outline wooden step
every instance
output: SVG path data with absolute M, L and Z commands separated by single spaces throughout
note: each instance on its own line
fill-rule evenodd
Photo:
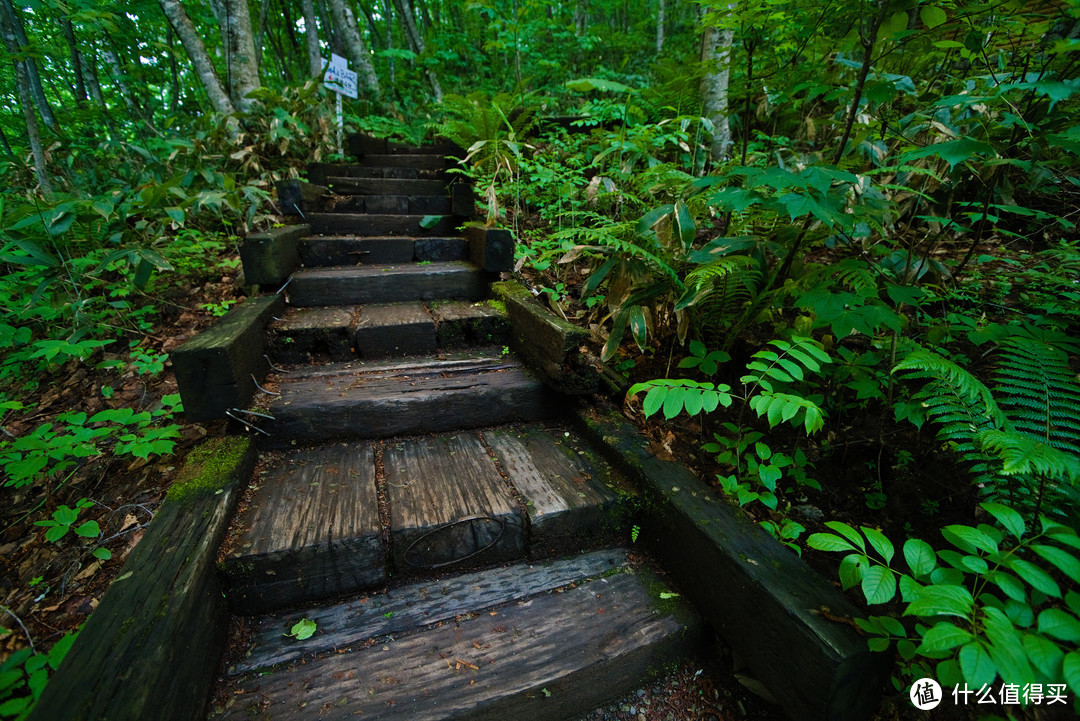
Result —
M 407 179 L 443 179 L 448 181 L 450 177 L 443 169 L 426 169 L 411 167 L 373 167 L 368 165 L 331 163 L 309 163 L 307 167 L 307 175 L 309 181 L 318 185 L 325 185 L 327 177 Z
M 441 195 L 446 193 L 448 182 L 437 179 L 395 179 L 361 178 L 334 176 L 327 176 L 325 184 L 332 193 L 339 195 L 348 195 L 352 194 L 363 195 Z
M 465 262 L 458 262 L 372 266 L 312 268 L 297 271 L 286 289 L 289 303 L 296 306 L 352 305 L 369 303 L 453 299 L 479 300 L 487 297 L 492 276 Z
M 638 687 L 664 666 L 699 650 L 702 621 L 677 599 L 661 600 L 664 584 L 646 571 L 622 565 L 611 566 L 606 575 L 550 592 L 536 574 L 563 579 L 577 574 L 557 568 L 542 572 L 526 564 L 507 569 L 501 579 L 477 583 L 474 575 L 408 590 L 416 605 L 408 612 L 419 616 L 416 627 L 389 635 L 380 635 L 381 623 L 371 627 L 371 640 L 336 646 L 330 652 L 263 675 L 252 674 L 240 680 L 220 718 L 307 719 L 342 720 L 360 718 L 418 721 L 445 719 L 511 719 L 518 721 L 560 719 L 582 714 Z M 504 605 L 483 605 L 501 600 L 496 594 L 479 592 L 472 612 L 459 613 L 449 622 L 427 625 L 426 617 L 445 617 L 444 608 L 460 596 L 469 599 L 472 590 L 466 584 L 506 587 Z M 512 590 L 518 586 L 532 591 L 536 584 L 542 586 L 524 599 Z M 278 634 L 288 631 L 278 621 Z M 335 619 L 351 612 L 339 610 Z
M 354 362 L 307 369 L 284 375 L 276 388 L 281 394 L 270 404 L 269 413 L 275 420 L 258 424 L 270 434 L 269 443 L 282 446 L 294 441 L 319 441 L 335 438 L 378 438 L 479 427 L 558 416 L 566 407 L 539 379 L 512 356 L 502 356 L 496 351 L 477 351 L 395 361 Z
M 273 363 L 280 364 L 310 363 L 315 359 L 334 362 L 342 362 L 354 359 L 355 327 L 360 308 L 335 306 L 331 307 L 287 308 L 280 319 L 276 319 L 267 326 L 267 353 Z
M 360 157 L 364 157 L 376 154 L 435 154 L 444 155 L 458 153 L 462 150 L 449 141 L 443 141 L 422 145 L 415 145 L 400 143 L 388 140 L 355 134 L 349 136 L 346 140 L 347 149 L 350 154 Z
M 409 303 L 375 304 L 364 306 L 355 329 L 355 347 L 358 355 L 365 359 L 423 355 L 435 352 L 437 345 L 434 318 L 420 302 Z
M 344 213 L 309 213 L 306 218 L 315 234 L 347 234 L 365 236 L 401 235 L 408 236 L 444 236 L 456 234 L 460 221 L 451 216 L 408 215 Z
M 445 622 L 477 611 L 519 601 L 609 573 L 627 565 L 629 554 L 625 549 L 611 548 L 587 553 L 569 558 L 532 564 L 518 564 L 468 572 L 435 581 L 414 582 L 345 602 L 252 619 L 243 656 L 228 668 L 229 675 L 234 676 L 359 645 L 371 638 L 394 635 Z M 285 635 L 289 629 L 304 617 L 317 624 L 317 634 L 302 640 Z
M 505 308 L 491 301 L 472 302 L 468 301 L 436 301 L 428 304 L 436 326 L 436 340 L 439 348 L 452 349 L 473 346 L 502 345 L 508 344 L 510 340 L 510 327 Z
M 336 236 L 314 236 L 301 239 L 299 246 L 300 263 L 306 267 L 401 264 L 413 262 L 440 262 L 464 260 L 468 259 L 467 241 L 461 237 L 426 237 L 418 238 L 398 236 L 376 237 Z
M 373 449 L 371 443 L 330 445 L 291 453 L 260 475 L 252 502 L 242 509 L 234 525 L 235 533 L 221 566 L 227 581 L 228 593 L 234 612 L 253 613 L 306 601 L 319 600 L 384 584 L 387 577 L 376 491 Z
M 360 164 L 373 167 L 408 167 L 420 169 L 443 169 L 449 166 L 445 155 L 427 152 L 402 152 L 385 154 L 365 154 L 360 160 Z
M 448 215 L 452 213 L 452 199 L 445 194 L 439 195 L 408 196 L 403 195 L 330 195 L 320 199 L 315 209 L 321 212 L 417 215 Z

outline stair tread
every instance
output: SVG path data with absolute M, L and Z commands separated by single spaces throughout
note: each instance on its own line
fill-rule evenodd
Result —
M 448 193 L 449 181 L 441 178 L 368 178 L 348 176 L 337 176 L 327 175 L 324 183 L 332 193 L 339 195 L 353 194 L 370 195 L 439 195 Z
M 364 718 L 425 720 L 461 718 L 551 719 L 565 717 L 594 707 L 633 688 L 649 670 L 692 650 L 701 631 L 700 621 L 682 606 L 675 610 L 660 610 L 647 574 L 625 572 L 582 583 L 559 593 L 544 592 L 486 613 L 463 616 L 458 621 L 395 636 L 365 648 L 320 658 L 268 675 L 243 679 L 225 718 L 245 718 L 251 710 L 264 719 L 294 719 L 301 712 L 324 719 Z
M 346 602 L 260 617 L 254 623 L 249 636 L 249 645 L 242 659 L 228 669 L 231 676 L 252 671 L 361 643 L 371 638 L 405 632 L 451 620 L 460 615 L 494 607 L 604 574 L 626 563 L 629 553 L 623 549 L 603 549 L 568 558 L 538 563 L 524 563 L 461 574 L 448 578 L 415 582 Z M 306 640 L 298 640 L 284 635 L 302 617 L 316 622 L 318 633 Z
M 424 262 L 382 265 L 333 266 L 305 268 L 295 272 L 286 290 L 290 304 L 297 306 L 335 305 L 353 305 L 377 302 L 395 302 L 464 299 L 480 300 L 488 296 L 490 275 L 467 261 Z
M 381 277 L 387 275 L 432 275 L 436 274 L 474 272 L 480 270 L 474 265 L 466 261 L 450 261 L 446 262 L 430 262 L 423 265 L 415 263 L 405 263 L 378 265 L 344 266 L 335 266 L 304 268 L 296 271 L 293 277 L 294 281 L 312 278 L 326 278 Z

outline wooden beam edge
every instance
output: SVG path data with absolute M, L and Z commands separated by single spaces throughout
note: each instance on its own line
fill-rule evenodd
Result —
M 205 717 L 224 647 L 229 615 L 216 568 L 216 557 L 244 485 L 256 461 L 255 445 L 245 437 L 229 436 L 208 440 L 190 453 L 180 476 L 142 538 L 86 623 L 29 717 L 30 721 L 136 721 L 153 718 L 162 721 L 194 721 Z
M 877 708 L 889 660 L 885 654 L 873 654 L 853 627 L 830 620 L 829 616 L 849 619 L 860 613 L 834 586 L 679 463 L 656 458 L 648 449 L 648 439 L 618 413 L 604 413 L 580 403 L 573 418 L 587 438 L 629 477 L 640 484 L 646 499 L 646 517 L 641 533 L 665 568 L 759 681 L 765 685 L 792 719 L 851 721 L 869 719 Z

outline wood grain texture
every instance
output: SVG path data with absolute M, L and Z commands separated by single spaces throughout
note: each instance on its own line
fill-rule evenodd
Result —
M 365 154 L 363 158 L 363 165 L 378 167 L 392 167 L 396 166 L 426 169 L 443 169 L 449 166 L 444 154 L 422 152 L 412 153 L 399 153 L 384 154 Z
M 478 267 L 491 272 L 511 272 L 514 268 L 515 240 L 509 230 L 472 226 L 467 226 L 463 231 L 469 245 L 469 260 Z
M 378 514 L 373 449 L 368 443 L 325 446 L 291 453 L 264 475 L 250 505 L 237 517 L 236 526 L 241 529 L 222 564 L 234 610 L 239 613 L 252 613 L 305 601 L 316 600 L 382 584 L 386 578 L 386 566 Z
M 273 435 L 267 442 L 287 444 L 292 440 L 324 440 L 330 438 L 378 438 L 488 426 L 518 421 L 542 420 L 563 413 L 564 406 L 533 374 L 509 358 L 501 363 L 468 363 L 452 368 L 441 363 L 432 363 L 427 370 L 403 370 L 380 373 L 332 369 L 281 384 L 281 396 L 270 405 L 270 413 L 277 419 L 263 426 Z
M 524 521 L 523 514 L 478 435 L 474 433 L 453 434 L 384 444 L 383 458 L 387 498 L 389 502 L 393 561 L 397 573 L 416 574 L 447 568 L 474 567 L 522 558 L 524 551 Z
M 869 651 L 864 638 L 848 625 L 831 621 L 818 612 L 823 606 L 839 617 L 856 617 L 861 613 L 832 585 L 729 502 L 716 494 L 690 471 L 676 462 L 659 460 L 648 451 L 648 440 L 621 416 L 580 410 L 577 416 L 586 436 L 600 449 L 605 449 L 630 477 L 641 484 L 650 502 L 651 517 L 642 520 L 640 541 L 645 542 L 697 608 L 705 614 L 725 642 L 739 655 L 793 719 L 841 721 L 868 719 L 875 709 L 889 658 Z
M 420 581 L 338 604 L 260 618 L 251 629 L 248 648 L 242 661 L 229 668 L 229 674 L 235 675 L 327 652 L 343 650 L 372 638 L 398 634 L 452 620 L 459 615 L 482 612 L 488 609 L 605 574 L 627 564 L 628 550 L 609 549 L 544 563 L 524 563 L 455 575 L 447 578 Z M 313 637 L 302 641 L 284 635 L 302 617 L 315 621 L 318 631 Z
M 463 301 L 446 301 L 432 304 L 431 310 L 436 323 L 437 341 L 440 347 L 453 348 L 475 345 L 505 344 L 509 337 L 509 323 L 505 312 L 486 301 L 475 302 Z
M 285 282 L 296 267 L 299 259 L 298 246 L 300 238 L 311 233 L 311 225 L 302 224 L 286 226 L 248 235 L 241 244 L 240 253 L 244 271 L 244 277 L 247 284 L 272 286 L 275 291 Z
M 363 238 L 352 236 L 312 236 L 301 239 L 299 248 L 300 260 L 303 266 L 308 267 L 403 264 L 414 261 L 414 239 L 406 237 L 379 237 Z
M 607 463 L 581 449 L 581 439 L 550 430 L 532 427 L 521 429 L 499 429 L 482 433 L 514 486 L 526 500 L 529 523 L 529 557 L 540 557 L 580 551 L 585 548 L 594 547 L 629 530 L 618 526 L 619 491 L 627 486 Z
M 246 407 L 255 392 L 255 379 L 264 379 L 270 366 L 265 359 L 265 344 L 264 329 L 274 315 L 284 309 L 281 296 L 265 296 L 250 299 L 233 308 L 213 325 L 195 336 L 173 351 L 171 358 L 187 420 L 191 422 L 223 418 L 228 409 Z
M 420 236 L 432 236 L 453 235 L 456 231 L 458 223 L 452 216 L 444 216 L 432 225 L 426 227 L 421 224 L 426 215 L 363 214 L 349 213 L 309 213 L 307 219 L 315 233 L 322 234 L 345 233 L 366 236 L 397 235 Z M 429 182 L 427 181 L 379 181 L 383 182 Z
M 371 719 L 421 721 L 465 718 L 486 721 L 551 721 L 570 717 L 634 689 L 648 673 L 697 648 L 701 623 L 690 614 L 661 613 L 641 576 L 618 574 L 556 594 L 540 595 L 496 611 L 390 640 L 369 649 L 333 656 L 267 676 L 247 680 L 225 719 L 294 719 L 308 716 L 326 720 Z
M 341 305 L 443 299 L 481 299 L 487 297 L 490 275 L 463 261 L 416 266 L 411 264 L 380 266 L 361 266 L 346 268 L 317 268 L 301 270 L 295 273 L 287 291 L 290 304 L 300 306 Z
M 310 307 L 306 308 L 286 308 L 281 319 L 272 321 L 267 328 L 268 355 L 274 363 L 306 363 L 315 360 L 346 361 L 353 359 L 354 327 L 359 309 L 354 307 Z
M 214 674 L 225 645 L 228 614 L 216 568 L 216 556 L 240 493 L 237 485 L 249 476 L 255 457 L 253 445 L 248 453 L 236 455 L 229 467 L 216 469 L 222 477 L 231 478 L 218 493 L 196 494 L 186 500 L 165 502 L 81 631 L 80 635 L 51 679 L 30 717 L 34 721 L 140 721 L 151 719 L 166 721 L 192 721 L 205 718 L 205 709 L 212 690 Z
M 435 323 L 431 316 L 420 302 L 410 303 L 370 304 L 363 307 L 355 332 L 355 347 L 361 358 L 383 358 L 397 356 L 421 355 L 434 352 L 436 347 Z
M 436 195 L 444 193 L 447 187 L 447 181 L 436 179 L 360 178 L 327 176 L 326 183 L 334 194 L 391 195 Z

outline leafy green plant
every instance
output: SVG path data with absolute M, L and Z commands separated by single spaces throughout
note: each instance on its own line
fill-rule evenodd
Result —
M 305 640 L 313 636 L 317 630 L 317 624 L 309 619 L 305 618 L 294 624 L 291 628 L 289 633 L 283 634 L 294 639 L 300 641 Z
M 34 525 L 46 528 L 45 537 L 48 542 L 56 543 L 72 530 L 76 535 L 86 538 L 95 538 L 101 535 L 101 530 L 97 521 L 90 520 L 74 526 L 82 510 L 94 506 L 93 502 L 83 497 L 76 504 L 74 509 L 64 504 L 60 506 L 52 514 L 51 519 L 36 521 Z
M 47 683 L 50 671 L 56 671 L 78 636 L 78 630 L 66 634 L 46 653 L 37 653 L 33 646 L 16 651 L 7 657 L 0 665 L 0 718 L 20 720 L 27 717 L 41 695 Z
M 982 503 L 981 508 L 999 524 L 971 526 L 956 524 L 942 527 L 942 535 L 953 548 L 937 550 L 924 541 L 912 537 L 903 544 L 902 555 L 908 571 L 896 570 L 896 548 L 880 531 L 865 526 L 858 529 L 836 520 L 825 523 L 834 533 L 814 533 L 807 539 L 810 548 L 846 554 L 838 571 L 845 590 L 859 585 L 868 605 L 892 602 L 898 590 L 904 606 L 901 616 L 871 616 L 856 622 L 869 636 L 870 650 L 884 652 L 895 642 L 907 676 L 932 676 L 948 687 L 965 683 L 978 689 L 999 679 L 1010 684 L 1059 683 L 1063 678 L 1075 695 L 1080 689 L 1080 593 L 1063 587 L 1058 578 L 1073 586 L 1080 583 L 1080 538 L 1072 528 L 1042 517 L 1037 531 L 1028 526 L 1019 512 L 999 503 Z

